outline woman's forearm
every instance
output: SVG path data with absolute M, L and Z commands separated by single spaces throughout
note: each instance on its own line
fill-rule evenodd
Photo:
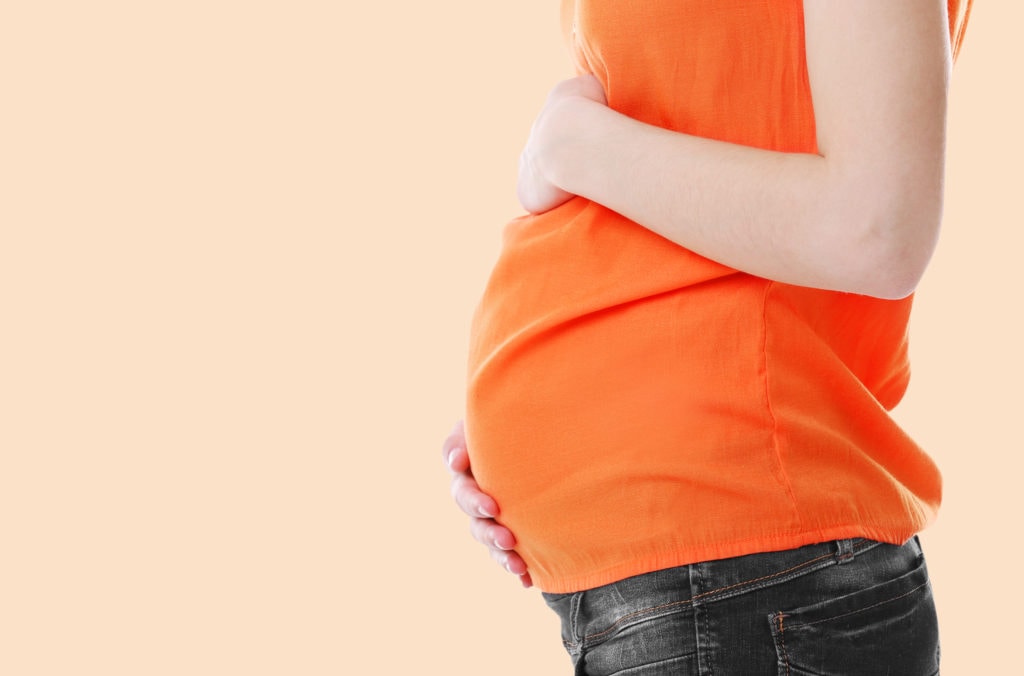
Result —
M 522 197 L 526 208 L 540 212 L 557 201 L 559 190 L 589 198 L 680 245 L 723 264 L 762 277 L 800 285 L 891 298 L 903 298 L 914 290 L 933 252 L 941 221 L 950 48 L 946 3 L 939 0 L 863 0 L 838 4 L 831 0 L 803 0 L 807 76 L 812 100 L 818 153 L 785 153 L 691 136 L 643 123 L 616 112 L 590 89 L 597 85 L 595 75 L 581 75 L 556 86 L 535 124 L 524 152 Z
M 913 290 L 932 250 L 941 204 L 926 204 L 935 201 L 935 190 L 910 191 L 899 176 L 874 175 L 845 169 L 841 163 L 817 154 L 775 152 L 682 134 L 639 122 L 592 101 L 575 98 L 548 122 L 557 126 L 542 168 L 554 185 L 602 204 L 678 244 L 721 263 L 758 276 L 794 284 L 892 298 L 904 297 Z

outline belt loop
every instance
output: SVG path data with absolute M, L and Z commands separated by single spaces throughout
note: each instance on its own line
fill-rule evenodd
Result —
M 853 547 L 853 539 L 836 540 L 837 550 L 835 557 L 837 564 L 841 565 L 853 561 L 855 555 Z
M 570 600 L 570 628 L 571 638 L 577 649 L 582 649 L 582 643 L 583 639 L 581 633 L 581 628 L 579 624 L 580 607 L 582 603 L 584 591 L 574 593 Z

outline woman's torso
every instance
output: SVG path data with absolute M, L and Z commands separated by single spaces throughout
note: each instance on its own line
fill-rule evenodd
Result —
M 846 537 L 902 542 L 929 521 L 941 497 L 936 466 L 888 417 L 908 381 L 906 332 L 911 300 L 890 301 L 769 282 L 706 259 L 587 199 L 577 197 L 548 212 L 515 218 L 504 227 L 502 250 L 472 320 L 465 429 L 474 472 L 483 489 L 495 497 L 537 584 L 547 592 L 573 591 L 671 566 Z M 816 152 L 814 118 L 804 56 L 802 2 L 798 0 L 659 1 L 564 0 L 563 25 L 578 72 L 593 72 L 602 82 L 611 108 L 636 119 L 680 132 L 783 152 Z

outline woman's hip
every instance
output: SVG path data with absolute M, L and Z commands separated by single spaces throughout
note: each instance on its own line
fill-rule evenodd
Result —
M 579 674 L 649 676 L 664 674 L 737 676 L 774 675 L 858 675 L 899 673 L 908 676 L 931 676 L 938 673 L 938 629 L 934 603 L 919 540 L 916 536 L 900 546 L 860 538 L 832 541 L 786 550 L 704 562 L 647 573 L 585 591 L 565 594 L 544 594 L 545 601 L 561 617 L 563 642 Z

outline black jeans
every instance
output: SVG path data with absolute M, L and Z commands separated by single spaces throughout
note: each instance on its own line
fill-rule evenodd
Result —
M 563 642 L 579 675 L 610 676 L 698 675 L 703 676 L 933 676 L 939 672 L 939 643 L 937 617 L 923 554 L 917 536 L 900 546 L 859 539 L 840 540 L 786 550 L 704 562 L 653 572 L 581 592 L 543 595 L 547 603 L 561 617 Z

